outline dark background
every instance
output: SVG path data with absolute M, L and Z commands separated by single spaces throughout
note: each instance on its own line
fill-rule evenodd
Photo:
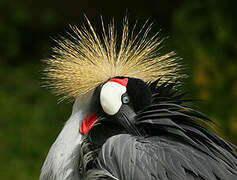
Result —
M 127 13 L 132 24 L 138 19 L 138 25 L 142 25 L 147 19 L 154 23 L 152 32 L 156 32 L 162 29 L 161 35 L 169 37 L 163 45 L 167 51 L 174 50 L 181 57 L 186 68 L 186 73 L 190 76 L 185 81 L 183 89 L 191 92 L 189 96 L 204 100 L 197 104 L 200 110 L 216 121 L 219 135 L 237 145 L 237 26 L 236 1 L 226 0 L 191 0 L 121 1 L 92 1 L 80 0 L 76 1 L 42 0 L 38 1 L 28 0 L 0 0 L 0 141 L 0 179 L 16 179 L 23 180 L 38 179 L 40 169 L 48 151 L 67 118 L 70 116 L 72 104 L 67 102 L 57 104 L 57 98 L 46 89 L 40 87 L 41 82 L 42 59 L 48 58 L 51 52 L 50 47 L 56 45 L 52 39 L 66 34 L 65 30 L 69 30 L 68 24 L 74 24 L 80 26 L 85 22 L 84 14 L 89 18 L 96 29 L 100 29 L 100 14 L 104 17 L 106 24 L 113 16 L 120 29 L 123 18 Z

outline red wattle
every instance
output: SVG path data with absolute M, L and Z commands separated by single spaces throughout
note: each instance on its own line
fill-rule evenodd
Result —
M 128 78 L 121 79 L 116 78 L 108 80 L 111 82 L 115 82 L 120 84 L 121 85 L 126 87 L 128 82 Z
M 79 130 L 79 131 L 82 135 L 86 135 L 89 131 L 93 125 L 94 125 L 97 120 L 97 116 L 95 114 L 91 113 L 83 120 L 83 121 L 81 126 Z

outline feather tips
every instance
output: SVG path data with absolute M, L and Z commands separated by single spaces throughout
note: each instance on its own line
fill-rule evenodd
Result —
M 102 35 L 98 35 L 87 18 L 87 24 L 88 28 L 84 25 L 81 30 L 72 25 L 73 33 L 70 40 L 68 39 L 62 38 L 62 40 L 56 41 L 58 43 L 58 47 L 53 48 L 54 55 L 49 59 L 45 60 L 47 65 L 44 71 L 45 72 L 46 86 L 52 89 L 58 95 L 63 95 L 62 99 L 69 98 L 75 98 L 80 95 L 92 90 L 100 84 L 115 76 L 124 76 L 137 78 L 147 82 L 152 82 L 162 77 L 162 82 L 171 79 L 181 78 L 178 74 L 179 67 L 174 51 L 160 56 L 158 52 L 162 41 L 158 36 L 158 34 L 149 37 L 151 26 L 146 23 L 137 34 L 133 31 L 137 28 L 134 26 L 130 32 L 127 18 L 125 18 L 121 37 L 117 37 L 115 26 L 113 20 L 106 29 L 102 19 Z

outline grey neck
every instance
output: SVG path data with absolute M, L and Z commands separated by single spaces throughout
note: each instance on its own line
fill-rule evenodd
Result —
M 79 128 L 83 120 L 88 114 L 90 110 L 90 105 L 92 94 L 92 92 L 85 95 L 78 97 L 74 103 L 72 113 L 69 119 L 58 136 L 56 140 L 51 147 L 45 161 L 41 170 L 40 180 L 79 180 L 78 173 L 78 167 L 80 146 L 83 136 L 79 132 Z

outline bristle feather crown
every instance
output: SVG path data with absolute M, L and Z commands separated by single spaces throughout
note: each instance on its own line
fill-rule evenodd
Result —
M 171 52 L 161 56 L 158 52 L 162 41 L 156 33 L 153 37 L 148 37 L 151 27 L 151 25 L 146 28 L 146 23 L 137 34 L 134 33 L 135 25 L 130 32 L 129 30 L 128 21 L 125 17 L 121 38 L 118 39 L 113 20 L 106 30 L 102 19 L 102 26 L 103 32 L 101 37 L 96 33 L 89 20 L 87 18 L 88 29 L 85 25 L 81 30 L 74 26 L 71 27 L 73 34 L 71 34 L 71 40 L 63 38 L 62 40 L 57 41 L 58 47 L 53 48 L 54 55 L 49 59 L 45 60 L 46 64 L 45 72 L 46 86 L 53 89 L 53 92 L 58 95 L 62 95 L 62 99 L 75 98 L 92 90 L 102 83 L 113 77 L 120 76 L 137 78 L 147 82 L 152 82 L 161 77 L 160 83 L 171 79 L 174 80 L 181 77 L 178 73 L 179 67 L 175 53 Z

